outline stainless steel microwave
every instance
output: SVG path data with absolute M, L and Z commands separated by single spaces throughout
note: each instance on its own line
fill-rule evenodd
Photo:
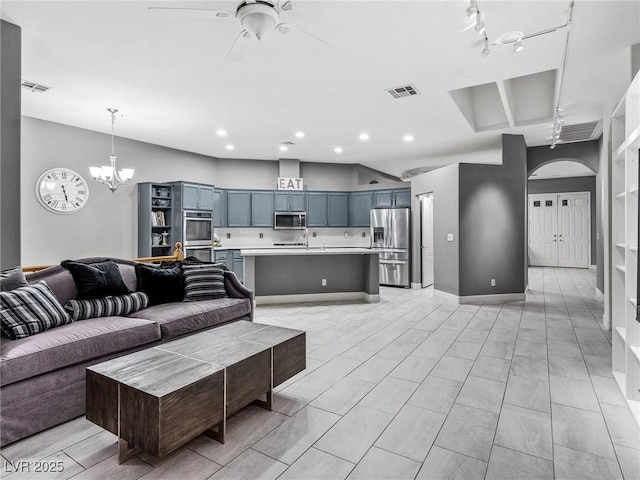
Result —
M 306 212 L 275 212 L 274 223 L 274 229 L 306 229 Z

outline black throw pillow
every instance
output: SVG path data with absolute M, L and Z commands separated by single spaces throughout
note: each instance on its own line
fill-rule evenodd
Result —
M 61 261 L 61 266 L 70 271 L 79 292 L 78 299 L 91 299 L 100 298 L 117 295 L 124 295 L 131 292 L 122 279 L 118 265 L 112 261 L 108 261 L 93 263 L 85 263 L 69 260 Z
M 136 264 L 135 267 L 137 279 L 137 290 L 146 293 L 149 298 L 149 306 L 165 303 L 176 302 L 182 302 L 184 295 L 184 284 L 181 269 L 179 265 L 174 266 L 170 268 L 155 267 L 150 265 L 140 264 Z

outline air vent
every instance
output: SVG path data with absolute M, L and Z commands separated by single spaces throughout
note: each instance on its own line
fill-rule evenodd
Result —
M 414 86 L 410 84 L 411 85 L 407 85 L 389 89 L 386 90 L 392 97 L 398 99 L 398 98 L 407 97 L 415 95 L 419 93 Z
M 417 168 L 406 170 L 401 173 L 400 178 L 401 180 L 405 180 L 413 177 L 430 171 L 433 170 L 433 167 L 417 167 Z
M 285 142 L 281 142 L 281 146 L 282 145 L 290 146 L 295 145 L 295 142 L 287 141 L 283 141 Z
M 27 89 L 33 92 L 44 93 L 51 89 L 53 87 L 49 87 L 44 85 L 29 81 L 23 79 L 21 84 L 23 88 Z
M 557 143 L 569 143 L 593 140 L 599 135 L 601 125 L 601 121 L 595 121 L 597 122 L 592 122 L 569 125 L 563 125 L 560 131 L 560 136 Z

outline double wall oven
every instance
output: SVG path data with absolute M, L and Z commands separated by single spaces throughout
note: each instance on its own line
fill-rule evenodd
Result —
M 214 229 L 212 212 L 202 211 L 183 211 L 183 222 L 182 226 L 183 232 L 183 246 L 185 257 L 189 256 L 193 256 L 203 261 L 210 262 L 214 260 L 213 247 L 213 237 Z

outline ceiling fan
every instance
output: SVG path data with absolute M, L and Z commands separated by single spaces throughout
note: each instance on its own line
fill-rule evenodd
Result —
M 275 1 L 263 0 L 244 0 L 238 6 L 235 13 L 225 10 L 167 7 L 150 6 L 148 10 L 150 15 L 168 18 L 204 18 L 225 19 L 235 17 L 243 27 L 225 58 L 226 62 L 239 62 L 244 56 L 248 48 L 255 40 L 260 41 L 274 31 L 294 37 L 296 41 L 306 48 L 316 51 L 324 51 L 329 48 L 329 44 L 318 37 L 290 24 L 280 22 L 280 14 L 292 10 L 294 4 L 289 0 L 279 0 Z

